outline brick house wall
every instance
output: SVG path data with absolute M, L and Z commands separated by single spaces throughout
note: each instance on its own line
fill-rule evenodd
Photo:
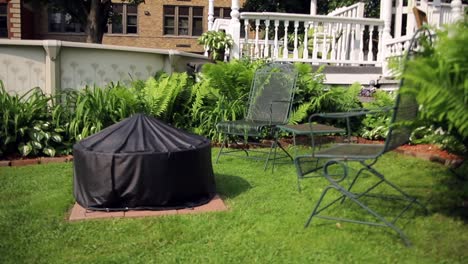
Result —
M 208 17 L 208 0 L 148 0 L 138 6 L 137 27 L 137 34 L 105 34 L 103 40 L 103 44 L 144 47 L 150 48 L 173 49 L 191 52 L 203 52 L 203 47 L 197 44 L 197 40 L 198 36 L 184 36 L 164 35 L 164 17 L 163 13 L 164 5 L 179 6 L 203 7 L 203 32 L 207 31 Z M 85 35 L 82 33 L 51 33 L 48 29 L 48 11 L 44 7 L 42 10 L 34 12 L 33 25 L 33 39 L 54 39 L 70 41 L 85 42 Z M 231 0 L 214 0 L 215 7 L 221 7 L 226 8 L 230 13 Z M 116 3 L 120 3 L 123 1 L 117 0 Z M 241 0 L 241 6 L 245 0 Z
M 11 39 L 21 39 L 21 0 L 0 0 L 0 4 L 7 4 L 7 24 L 8 38 Z

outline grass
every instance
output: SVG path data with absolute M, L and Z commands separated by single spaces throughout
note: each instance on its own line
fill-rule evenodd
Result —
M 449 170 L 440 165 L 390 152 L 379 160 L 377 167 L 391 180 L 429 205 L 430 212 L 427 216 L 414 209 L 396 224 L 405 231 L 413 243 L 408 249 L 391 229 L 344 223 L 339 227 L 334 221 L 314 220 L 309 228 L 304 229 L 303 225 L 326 183 L 322 177 L 302 180 L 303 192 L 297 193 L 294 165 L 280 165 L 274 173 L 262 171 L 262 163 L 223 156 L 219 164 L 214 164 L 218 190 L 229 207 L 230 211 L 190 215 L 176 215 L 148 218 L 95 220 L 70 223 L 66 221 L 67 213 L 74 201 L 72 194 L 72 164 L 54 164 L 12 168 L 0 168 L 0 263 L 364 263 L 468 263 L 468 227 L 462 218 L 453 215 L 454 204 L 459 202 L 453 189 L 454 177 Z M 350 203 L 332 210 L 335 214 L 362 215 Z M 384 208 L 383 213 L 388 214 L 394 212 L 395 207 L 379 204 Z

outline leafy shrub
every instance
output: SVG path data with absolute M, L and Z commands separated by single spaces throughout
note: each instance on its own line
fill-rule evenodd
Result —
M 146 81 L 142 87 L 138 88 L 138 84 L 134 88 L 129 91 L 136 92 L 142 105 L 142 111 L 152 116 L 157 117 L 166 122 L 179 126 L 186 127 L 188 118 L 187 115 L 192 100 L 191 93 L 191 89 L 193 82 L 186 73 L 173 73 L 170 77 L 167 73 L 162 73 L 155 77 L 156 78 L 151 77 Z
M 194 132 L 211 138 L 215 140 L 220 139 L 215 127 L 218 122 L 225 120 L 236 120 L 244 118 L 247 99 L 255 71 L 259 67 L 265 63 L 262 61 L 251 62 L 248 60 L 235 60 L 228 63 L 220 62 L 213 64 L 207 64 L 203 66 L 200 76 L 200 82 L 193 86 L 192 95 L 193 100 L 190 112 L 192 118 L 190 127 L 191 126 Z
M 64 144 L 63 139 L 65 130 L 56 124 L 53 120 L 52 112 L 56 114 L 55 107 L 52 103 L 52 97 L 46 95 L 38 88 L 32 89 L 21 96 L 8 94 L 4 87 L 2 82 L 0 82 L 0 114 L 1 118 L 0 139 L 0 156 L 5 156 L 19 153 L 23 156 L 44 154 L 48 156 L 55 156 L 58 148 L 59 152 L 62 153 Z
M 364 138 L 375 140 L 381 140 L 385 139 L 388 132 L 392 115 L 392 111 L 388 112 L 377 113 L 372 115 L 368 115 L 363 119 L 362 124 L 360 131 L 360 135 Z M 375 109 L 389 107 L 393 106 L 395 104 L 394 100 L 395 100 L 394 96 L 384 91 L 376 91 L 373 95 L 374 100 L 363 104 L 364 108 L 369 109 Z
M 421 115 L 423 119 L 448 132 L 452 135 L 468 149 L 468 82 L 466 78 L 468 74 L 468 39 L 467 20 L 457 23 L 437 32 L 437 38 L 433 47 L 427 41 L 423 46 L 424 50 L 423 54 L 407 62 L 406 70 L 402 75 L 406 81 L 402 91 L 415 94 L 417 100 L 421 107 Z
M 67 128 L 70 136 L 74 141 L 78 141 L 107 127 L 135 113 L 140 109 L 136 98 L 136 94 L 127 88 L 119 85 L 111 86 L 105 88 L 93 87 L 86 87 L 79 91 L 71 91 L 66 96 L 66 104 L 72 106 L 69 124 Z

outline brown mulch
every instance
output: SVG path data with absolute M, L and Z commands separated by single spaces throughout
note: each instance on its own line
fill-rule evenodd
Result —
M 396 152 L 432 161 L 438 162 L 450 167 L 456 167 L 463 163 L 463 157 L 451 153 L 438 147 L 439 146 L 428 144 L 419 144 L 417 145 L 407 145 L 401 146 L 395 150 Z M 37 158 L 39 157 L 22 157 L 18 155 L 14 156 L 10 156 L 5 158 L 0 158 L 0 167 L 5 166 L 19 166 L 59 162 L 68 162 L 73 161 L 73 156 L 70 155 L 66 156 L 49 158 L 45 157 Z M 343 137 L 331 136 L 323 136 L 318 138 L 316 143 L 319 144 L 338 142 L 343 141 Z M 352 137 L 352 141 L 359 143 L 372 144 L 383 144 L 384 141 L 362 139 L 362 138 Z M 296 141 L 297 145 L 310 145 L 310 138 L 307 136 L 297 136 Z M 287 147 L 293 143 L 292 138 L 288 137 L 280 138 L 280 142 L 283 146 Z M 263 147 L 268 147 L 271 145 L 271 141 L 266 140 L 259 144 Z M 259 146 L 245 146 L 233 144 L 230 144 L 230 147 L 243 147 L 250 148 Z M 219 147 L 220 143 L 214 143 L 211 145 Z

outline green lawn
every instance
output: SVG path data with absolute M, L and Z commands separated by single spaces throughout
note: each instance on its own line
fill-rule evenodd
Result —
M 262 163 L 223 156 L 219 164 L 214 164 L 218 191 L 229 207 L 230 211 L 190 215 L 174 215 L 162 217 L 84 221 L 71 223 L 66 221 L 67 213 L 73 204 L 72 187 L 72 163 L 56 164 L 11 168 L 0 168 L 0 263 L 468 263 L 468 228 L 462 219 L 454 216 L 458 199 L 455 178 L 450 171 L 441 165 L 389 152 L 376 165 L 391 180 L 429 205 L 430 215 L 424 215 L 418 210 L 411 210 L 397 225 L 402 228 L 413 242 L 413 247 L 406 248 L 400 238 L 389 229 L 344 223 L 339 228 L 335 222 L 316 219 L 307 230 L 303 227 L 312 207 L 327 183 L 323 177 L 303 180 L 303 192 L 299 193 L 296 188 L 294 165 L 280 165 L 274 174 L 262 171 Z M 346 204 L 334 211 L 338 214 L 361 214 L 352 212 L 353 206 Z M 382 204 L 377 204 L 385 207 L 384 214 L 394 213 L 394 207 Z

